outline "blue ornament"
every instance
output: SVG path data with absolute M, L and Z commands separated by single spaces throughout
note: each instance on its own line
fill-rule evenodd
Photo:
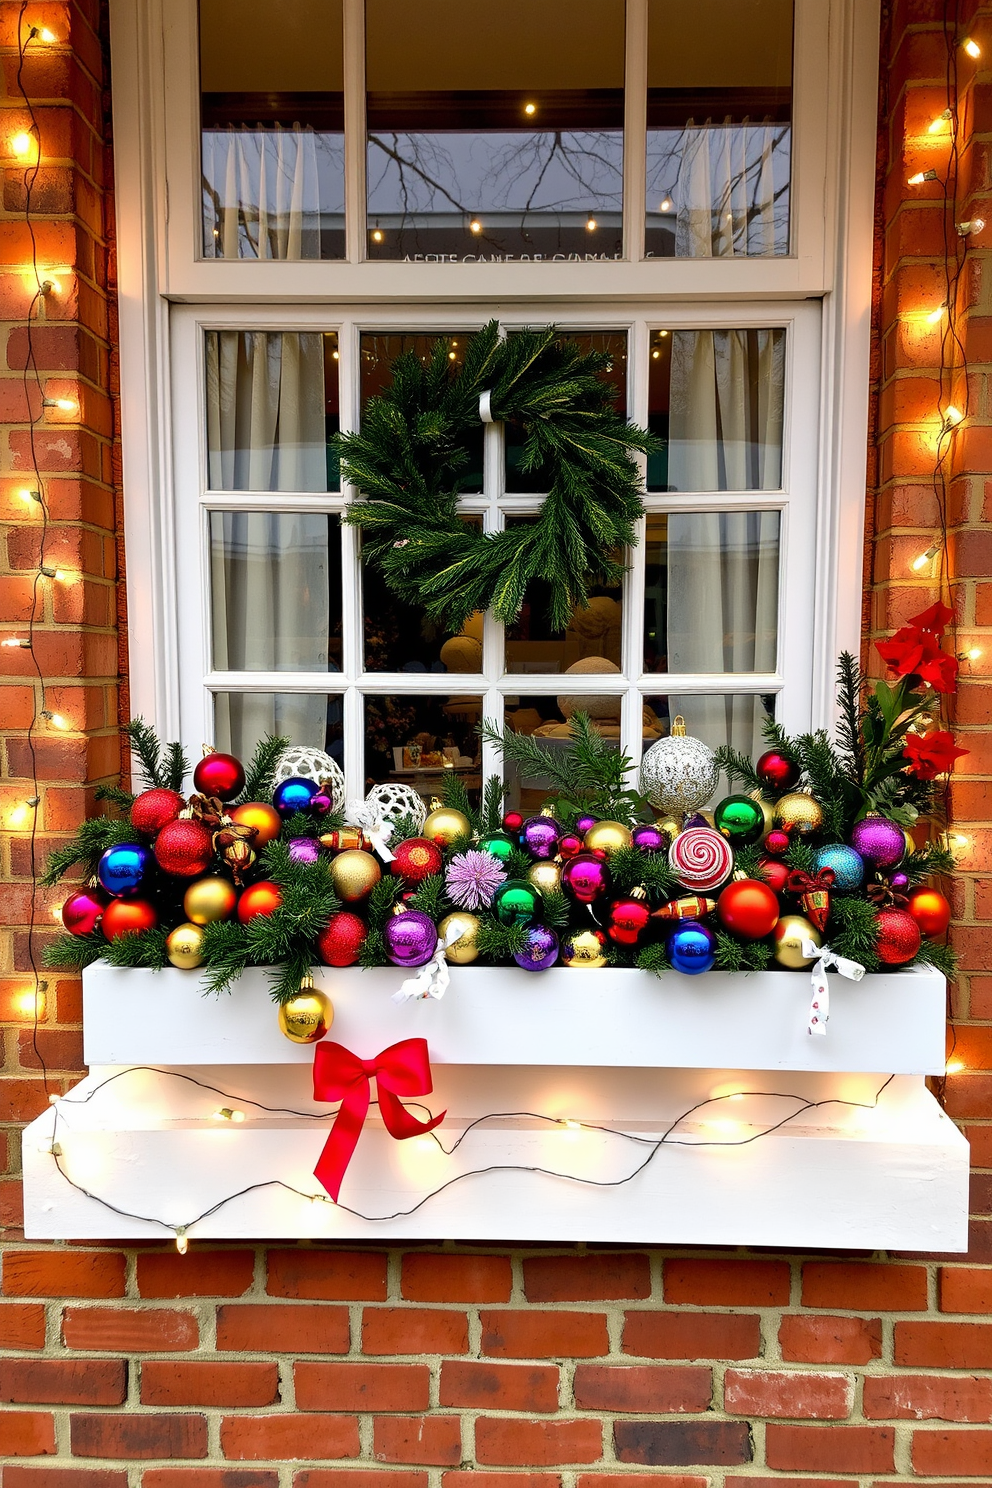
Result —
M 854 848 L 843 844 L 829 844 L 816 851 L 814 872 L 818 873 L 825 868 L 832 870 L 835 876 L 833 887 L 839 891 L 851 891 L 857 889 L 863 882 L 865 869 L 864 860 Z
M 110 894 L 118 897 L 135 892 L 142 884 L 151 861 L 151 853 L 146 847 L 136 844 L 119 844 L 106 850 L 101 857 L 97 869 L 97 876 L 102 887 Z
M 313 801 L 320 793 L 320 786 L 314 780 L 303 777 L 291 777 L 278 784 L 273 793 L 273 804 L 281 816 L 289 816 L 297 812 L 305 812 L 309 810 Z
M 531 971 L 543 971 L 550 968 L 557 960 L 559 948 L 558 936 L 553 930 L 541 925 L 530 926 L 527 932 L 524 947 L 521 951 L 514 953 L 514 959 L 517 965 L 523 969 Z
M 667 954 L 674 969 L 690 976 L 710 970 L 714 964 L 716 951 L 716 936 L 707 926 L 693 921 L 684 921 L 672 932 L 667 943 Z

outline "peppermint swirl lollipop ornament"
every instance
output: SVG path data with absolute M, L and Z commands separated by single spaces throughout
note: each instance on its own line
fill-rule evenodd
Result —
M 673 815 L 680 819 L 703 806 L 712 796 L 718 783 L 719 773 L 714 753 L 702 741 L 686 735 L 684 718 L 677 716 L 673 722 L 670 736 L 652 744 L 644 754 L 640 770 L 640 788 L 661 815 Z
M 730 875 L 733 865 L 733 852 L 728 842 L 720 833 L 709 827 L 691 827 L 680 833 L 671 844 L 668 857 L 671 869 L 681 885 L 695 893 L 705 893 L 724 883 Z

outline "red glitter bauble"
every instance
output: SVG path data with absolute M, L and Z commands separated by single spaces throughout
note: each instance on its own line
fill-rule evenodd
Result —
M 503 830 L 511 834 L 519 834 L 523 826 L 524 821 L 524 817 L 522 813 L 518 811 L 509 811 L 504 815 L 502 823 Z
M 725 927 L 742 938 L 753 940 L 761 939 L 770 934 L 779 920 L 780 910 L 776 895 L 767 883 L 754 879 L 743 879 L 731 883 L 720 894 L 717 903 L 717 914 Z
M 333 916 L 317 940 L 317 950 L 324 964 L 335 967 L 344 967 L 352 965 L 357 961 L 363 943 L 367 935 L 367 925 L 356 915 L 347 911 L 341 911 Z
M 649 922 L 650 916 L 649 907 L 644 900 L 626 896 L 612 903 L 608 912 L 607 933 L 610 939 L 618 944 L 632 946 L 638 943 Z
M 759 871 L 761 879 L 766 884 L 776 893 L 783 892 L 790 874 L 789 868 L 781 861 L 766 858 L 759 860 Z
M 899 966 L 910 962 L 920 950 L 921 934 L 919 923 L 908 910 L 892 907 L 880 909 L 878 914 L 879 936 L 877 950 L 880 960 L 887 965 Z
M 63 905 L 61 911 L 62 922 L 66 930 L 75 935 L 83 936 L 92 932 L 101 918 L 109 902 L 109 897 L 101 887 L 87 887 L 70 895 Z
M 264 880 L 246 888 L 239 898 L 237 909 L 237 917 L 240 923 L 244 924 L 257 915 L 269 915 L 282 904 L 282 896 L 278 885 L 271 881 Z
M 193 773 L 193 782 L 197 791 L 208 797 L 217 797 L 223 801 L 229 801 L 239 794 L 245 784 L 245 773 L 240 761 L 231 755 L 214 751 L 207 754 L 198 762 Z
M 773 749 L 765 752 L 758 760 L 755 767 L 757 775 L 766 786 L 781 792 L 789 791 L 799 781 L 801 772 L 798 766 L 777 750 Z
M 910 894 L 907 909 L 919 926 L 922 933 L 928 936 L 939 936 L 945 932 L 950 922 L 952 911 L 950 903 L 942 893 L 933 888 L 918 888 Z
M 390 865 L 391 874 L 401 877 L 408 888 L 419 884 L 428 877 L 439 872 L 443 862 L 443 855 L 439 847 L 427 838 L 417 837 L 403 841 L 394 849 L 394 858 Z
M 177 818 L 186 805 L 183 797 L 175 791 L 164 788 L 155 788 L 144 792 L 137 796 L 130 809 L 130 822 L 136 829 L 151 836 L 159 832 L 163 827 Z
M 212 834 L 200 821 L 186 818 L 169 822 L 161 829 L 154 843 L 154 854 L 160 868 L 168 874 L 180 877 L 192 877 L 203 873 L 213 858 Z
M 102 932 L 107 940 L 113 940 L 118 936 L 127 932 L 142 932 L 155 928 L 159 922 L 155 908 L 150 903 L 140 899 L 122 898 L 111 900 L 104 910 L 101 923 Z
M 767 833 L 763 844 L 766 852 L 779 857 L 787 851 L 791 840 L 788 833 L 780 829 L 776 828 Z

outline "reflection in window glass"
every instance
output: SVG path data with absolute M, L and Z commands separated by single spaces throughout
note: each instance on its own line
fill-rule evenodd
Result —
M 648 460 L 647 489 L 664 491 L 773 490 L 781 488 L 785 353 L 785 329 L 737 329 L 736 330 L 652 332 L 648 379 L 649 403 L 648 427 L 663 441 L 664 451 Z
M 602 331 L 570 331 L 563 333 L 563 338 L 576 344 L 583 353 L 596 352 L 605 355 L 607 360 L 600 376 L 614 388 L 617 412 L 625 413 L 627 406 L 627 337 L 625 331 Z M 525 442 L 523 428 L 518 424 L 508 423 L 504 425 L 506 491 L 512 493 L 539 494 L 547 491 L 550 478 L 549 474 L 540 470 L 523 473 L 520 468 Z
M 338 517 L 306 512 L 293 513 L 214 511 L 210 515 L 213 650 L 213 669 L 224 671 L 341 671 L 341 543 Z
M 365 696 L 365 791 L 378 782 L 401 782 L 411 785 L 429 802 L 442 791 L 446 776 L 453 770 L 463 782 L 474 804 L 481 796 L 481 746 L 476 730 L 482 716 L 482 696 L 410 695 L 369 695 Z
M 214 737 L 217 748 L 245 760 L 250 758 L 258 742 L 267 735 L 287 736 L 296 744 L 324 750 L 344 769 L 342 699 L 337 695 L 288 693 L 246 693 L 222 692 L 215 695 L 215 722 Z
M 460 0 L 425 0 L 415 7 L 401 0 L 367 0 L 368 253 L 371 258 L 419 258 L 453 260 L 614 258 L 622 252 L 622 185 L 624 0 L 571 0 L 566 16 L 553 0 L 508 0 L 489 8 Z
M 439 340 L 445 344 L 447 357 L 453 369 L 461 366 L 472 332 L 447 333 L 439 331 L 425 331 L 417 333 L 392 333 L 366 332 L 361 335 L 360 386 L 362 407 L 370 396 L 379 394 L 392 382 L 392 366 L 401 355 L 411 355 L 428 365 Z M 468 459 L 459 481 L 460 490 L 470 493 L 481 492 L 483 485 L 483 455 L 484 431 L 481 422 L 465 439 L 465 449 Z
M 344 190 L 342 0 L 200 0 L 200 42 L 203 233 L 205 258 L 293 259 L 344 258 Z
M 776 511 L 734 511 L 713 513 L 679 512 L 647 516 L 645 554 L 644 671 L 683 673 L 775 671 L 778 609 L 780 513 Z
M 703 740 L 713 751 L 726 744 L 753 757 L 759 756 L 766 747 L 762 730 L 764 720 L 775 716 L 776 695 L 706 695 L 670 693 L 644 698 L 645 710 L 653 715 L 656 725 L 650 730 L 645 724 L 644 735 L 645 750 L 655 738 L 670 734 L 672 721 L 679 716 L 684 717 L 687 735 Z M 709 805 L 727 793 L 727 782 L 722 779 Z
M 451 673 L 478 673 L 482 671 L 484 615 L 480 611 L 468 617 L 457 634 L 453 634 L 430 618 L 423 607 L 406 604 L 387 586 L 378 567 L 362 564 L 362 608 L 365 670 L 375 672 Z M 463 518 L 468 525 L 481 528 L 481 518 Z
M 551 587 L 545 580 L 535 579 L 528 583 L 520 615 L 506 628 L 504 669 L 509 674 L 559 674 L 571 671 L 618 671 L 621 663 L 622 626 L 622 586 L 591 586 L 589 606 L 576 608 L 565 631 L 554 630 L 549 623 Z M 506 528 L 532 525 L 535 519 L 531 517 L 507 517 Z
M 541 750 L 551 758 L 567 750 L 571 735 L 568 721 L 576 711 L 587 711 L 601 735 L 619 749 L 622 699 L 618 692 L 584 695 L 562 693 L 557 696 L 507 695 L 504 701 L 506 725 L 513 731 L 533 738 Z M 555 787 L 549 776 L 522 776 L 512 760 L 504 758 L 503 769 L 507 808 L 538 812 Z
M 649 0 L 647 136 L 646 256 L 651 257 L 771 256 L 789 253 L 793 0 L 702 0 L 690 7 L 677 0 Z
M 256 490 L 320 492 L 339 489 L 339 460 L 333 437 L 339 426 L 337 334 L 222 330 L 205 333 L 208 485 L 213 490 Z

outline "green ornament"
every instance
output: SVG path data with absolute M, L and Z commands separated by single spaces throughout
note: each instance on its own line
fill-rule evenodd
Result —
M 488 852 L 502 863 L 507 863 L 518 845 L 507 833 L 497 832 L 480 840 L 477 845 L 479 850 Z
M 758 842 L 765 830 L 765 819 L 760 803 L 752 797 L 741 795 L 732 795 L 723 799 L 716 807 L 714 813 L 714 825 L 725 837 L 738 846 L 749 845 Z
M 500 922 L 507 925 L 514 924 L 529 926 L 536 920 L 541 903 L 541 893 L 527 881 L 511 879 L 502 884 L 495 893 L 492 907 Z

